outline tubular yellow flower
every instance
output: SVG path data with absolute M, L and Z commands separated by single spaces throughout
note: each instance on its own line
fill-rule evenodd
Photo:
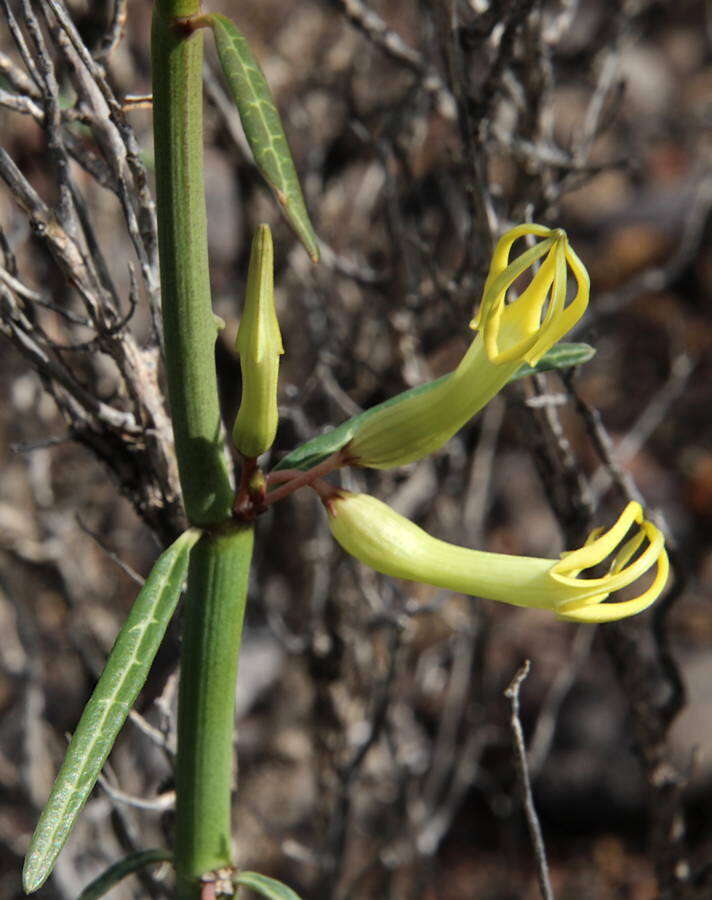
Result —
M 277 392 L 279 357 L 283 352 L 282 341 L 274 304 L 273 273 L 273 247 L 270 229 L 267 225 L 259 225 L 252 244 L 245 304 L 236 340 L 236 348 L 239 354 L 243 381 L 241 403 L 233 430 L 234 444 L 244 457 L 256 458 L 273 444 L 278 422 Z
M 326 501 L 332 535 L 347 552 L 383 574 L 424 583 L 517 606 L 549 610 L 562 619 L 588 623 L 613 621 L 641 612 L 653 603 L 665 587 L 670 571 L 662 533 L 644 517 L 641 505 L 630 502 L 617 521 L 608 531 L 596 529 L 582 548 L 563 554 L 560 560 L 515 556 L 478 551 L 450 544 L 435 538 L 376 499 L 367 495 L 340 492 Z M 654 582 L 635 599 L 605 603 L 611 594 L 630 585 L 655 566 Z M 592 578 L 581 577 L 581 572 L 601 563 L 615 553 L 608 575 Z M 620 545 L 632 526 L 638 526 L 635 536 Z
M 503 236 L 496 246 L 479 311 L 470 326 L 479 332 L 458 367 L 429 391 L 379 411 L 365 421 L 346 449 L 353 462 L 363 466 L 384 469 L 414 461 L 432 453 L 443 445 L 505 385 L 523 363 L 535 364 L 580 318 L 588 304 L 589 282 L 586 270 L 570 246 L 565 231 L 529 224 L 516 227 Z M 519 297 L 507 305 L 506 294 L 515 281 L 540 259 L 541 265 Z M 543 239 L 510 262 L 510 254 L 515 241 L 529 235 Z M 577 287 L 575 297 L 567 304 L 567 264 L 573 274 Z

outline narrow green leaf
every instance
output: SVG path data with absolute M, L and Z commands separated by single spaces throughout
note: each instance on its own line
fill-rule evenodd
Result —
M 212 28 L 220 64 L 238 110 L 244 131 L 258 168 L 274 193 L 287 219 L 314 262 L 318 261 L 319 253 L 315 235 L 304 201 L 299 181 L 279 114 L 265 77 L 246 40 L 230 19 L 218 14 L 212 14 L 204 18 Z
M 332 454 L 343 448 L 352 438 L 363 422 L 379 410 L 398 404 L 410 397 L 427 392 L 448 377 L 449 373 L 440 378 L 412 388 L 393 397 L 349 419 L 337 427 L 304 443 L 286 456 L 275 466 L 275 470 L 292 468 L 306 471 L 315 466 Z M 596 352 L 594 348 L 582 343 L 560 343 L 545 354 L 534 367 L 525 364 L 511 377 L 510 382 L 534 373 L 566 368 L 584 363 L 591 359 Z
M 236 885 L 248 888 L 268 900 L 300 900 L 300 897 L 290 888 L 278 880 L 265 876 L 255 872 L 243 871 L 238 874 L 235 880 Z
M 90 793 L 119 732 L 144 682 L 179 598 L 188 565 L 191 548 L 202 534 L 198 529 L 190 529 L 178 538 L 157 560 L 117 637 L 102 674 L 84 710 L 32 839 L 23 870 L 23 886 L 27 893 L 37 890 L 50 874 L 57 857 L 65 843 L 78 816 Z
M 78 900 L 98 900 L 105 895 L 122 880 L 149 865 L 172 860 L 172 855 L 168 850 L 160 849 L 152 849 L 133 853 L 109 867 L 105 872 L 89 884 L 79 895 Z

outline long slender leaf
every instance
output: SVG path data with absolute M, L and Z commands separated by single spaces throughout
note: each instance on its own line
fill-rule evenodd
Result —
M 79 896 L 77 900 L 98 900 L 105 895 L 122 880 L 149 865 L 172 860 L 172 855 L 168 850 L 160 849 L 152 849 L 133 853 L 109 867 L 106 871 L 87 886 Z
M 408 398 L 428 391 L 450 376 L 448 374 L 433 381 L 417 386 L 399 394 L 349 419 L 337 427 L 301 445 L 281 460 L 274 470 L 290 468 L 308 470 L 342 448 L 349 442 L 363 422 L 378 411 L 402 402 Z M 534 367 L 525 364 L 511 377 L 510 382 L 535 373 L 567 368 L 584 363 L 591 359 L 595 353 L 595 349 L 585 343 L 560 343 L 545 354 Z
M 84 710 L 32 839 L 23 870 L 23 885 L 27 894 L 38 889 L 50 874 L 57 857 L 65 843 L 76 820 L 92 789 L 119 732 L 144 682 L 179 598 L 188 565 L 191 548 L 202 534 L 198 529 L 189 529 L 159 557 L 138 596 L 115 642 L 103 672 Z
M 300 900 L 299 896 L 290 888 L 281 882 L 272 878 L 265 876 L 255 872 L 243 871 L 238 874 L 235 880 L 236 885 L 248 888 L 268 900 Z
M 205 17 L 212 27 L 220 64 L 238 110 L 245 134 L 258 168 L 273 191 L 289 222 L 314 262 L 319 258 L 317 242 L 304 201 L 299 181 L 279 114 L 266 79 L 245 38 L 230 19 L 218 14 Z

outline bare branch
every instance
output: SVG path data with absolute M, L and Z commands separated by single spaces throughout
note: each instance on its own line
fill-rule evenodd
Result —
M 435 70 L 428 63 L 422 55 L 405 43 L 398 33 L 389 27 L 380 16 L 360 0 L 334 0 L 344 15 L 353 26 L 367 37 L 370 42 L 392 60 L 409 69 L 419 76 L 423 88 L 436 96 L 440 112 L 447 118 L 454 118 L 454 105 L 452 96 Z
M 98 782 L 114 803 L 120 803 L 138 809 L 155 812 L 163 812 L 175 808 L 175 790 L 170 790 L 154 798 L 137 797 L 127 793 L 112 785 L 106 776 L 101 773 L 98 777 Z
M 157 235 L 154 203 L 148 184 L 146 169 L 141 159 L 139 147 L 132 129 L 126 120 L 122 106 L 109 86 L 102 68 L 89 54 L 61 0 L 46 0 L 48 4 L 84 66 L 101 94 L 108 108 L 108 118 L 118 131 L 126 151 L 125 159 L 132 176 L 137 206 L 137 226 L 144 249 L 137 250 L 147 284 L 154 314 L 154 327 L 160 336 Z M 131 220 L 131 197 L 122 193 L 122 201 L 127 221 Z M 100 113 L 99 121 L 105 121 Z
M 667 380 L 652 397 L 633 425 L 614 448 L 608 434 L 602 431 L 600 416 L 583 401 L 572 383 L 569 388 L 596 444 L 604 464 L 591 476 L 591 489 L 595 497 L 600 497 L 610 483 L 614 483 L 627 495 L 634 499 L 633 486 L 621 468 L 631 462 L 666 416 L 673 405 L 684 391 L 696 367 L 696 363 L 684 352 L 673 360 Z
M 42 95 L 42 79 L 37 67 L 34 59 L 28 48 L 25 38 L 18 24 L 12 8 L 8 0 L 0 0 L 13 39 L 20 55 L 29 75 L 31 82 L 34 86 L 33 90 L 26 91 L 39 99 Z
M 571 651 L 564 666 L 559 669 L 543 702 L 532 737 L 528 756 L 530 771 L 535 778 L 544 766 L 554 739 L 556 725 L 561 708 L 591 650 L 596 633 L 596 626 L 578 626 Z
M 109 548 L 99 535 L 98 535 L 83 521 L 81 517 L 77 514 L 75 518 L 82 531 L 87 534 L 116 565 L 135 583 L 141 587 L 145 584 L 145 579 L 136 572 L 130 565 L 125 562 L 113 551 Z
M 511 713 L 510 722 L 513 736 L 514 750 L 522 802 L 535 855 L 540 892 L 544 900 L 555 900 L 550 882 L 545 848 L 541 828 L 533 800 L 523 731 L 519 716 L 519 696 L 522 683 L 528 677 L 531 662 L 527 659 L 516 674 L 505 692 L 505 696 L 511 700 Z
M 35 100 L 41 98 L 41 93 L 36 83 L 3 52 L 0 52 L 0 74 L 4 76 L 12 87 L 20 94 L 25 94 Z M 3 7 L 8 10 L 4 0 L 3 0 Z
M 111 18 L 107 29 L 94 53 L 95 58 L 101 60 L 107 58 L 113 51 L 122 39 L 127 17 L 127 0 L 113 0 L 113 6 Z

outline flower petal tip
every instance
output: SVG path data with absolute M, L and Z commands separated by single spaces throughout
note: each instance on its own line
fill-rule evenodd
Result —
M 555 610 L 559 618 L 575 622 L 598 623 L 614 621 L 642 612 L 654 603 L 665 589 L 669 577 L 670 567 L 662 532 L 645 517 L 640 503 L 630 502 L 615 523 L 608 531 L 596 528 L 582 548 L 562 555 L 562 559 L 551 568 L 550 575 L 561 587 L 567 589 L 565 598 L 560 599 Z M 652 583 L 640 595 L 628 600 L 610 600 L 611 595 L 630 586 L 653 569 L 655 573 Z M 580 573 L 603 562 L 614 553 L 608 574 L 601 577 L 580 577 Z M 635 533 L 622 544 L 632 526 L 637 526 Z
M 480 307 L 470 324 L 471 329 L 481 329 L 490 363 L 501 366 L 516 359 L 532 365 L 575 325 L 587 307 L 589 296 L 589 280 L 585 268 L 571 248 L 565 230 L 531 224 L 518 226 L 503 235 L 495 248 Z M 514 301 L 506 303 L 507 292 L 528 269 L 532 271 L 531 282 Z M 522 237 L 543 238 L 510 261 L 513 244 Z M 567 268 L 576 281 L 576 293 L 571 301 L 567 302 Z

